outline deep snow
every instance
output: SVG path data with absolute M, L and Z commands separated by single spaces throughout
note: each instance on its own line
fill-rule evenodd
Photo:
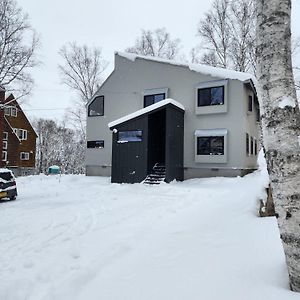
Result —
M 299 294 L 288 291 L 288 277 L 275 218 L 257 218 L 257 200 L 264 195 L 263 186 L 267 181 L 257 172 L 242 178 L 218 178 L 189 180 L 181 183 L 164 184 L 152 187 L 141 184 L 111 184 L 108 178 L 76 176 L 34 176 L 17 178 L 19 193 L 17 201 L 0 203 L 0 300 L 50 299 L 69 300 L 73 299 L 156 300 L 194 300 L 260 300 L 270 299 L 274 300 L 299 299 Z

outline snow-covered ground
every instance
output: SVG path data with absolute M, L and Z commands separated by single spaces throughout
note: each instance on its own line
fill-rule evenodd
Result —
M 264 178 L 258 172 L 242 178 L 218 178 L 189 180 L 181 183 L 163 184 L 159 186 L 146 186 L 142 184 L 111 184 L 108 178 L 76 176 L 36 176 L 17 178 L 19 197 L 15 202 L 0 202 L 0 300 L 60 299 L 109 300 L 176 300 L 266 300 L 299 299 L 299 295 L 288 290 L 288 277 L 275 218 L 257 218 L 257 199 L 263 195 Z

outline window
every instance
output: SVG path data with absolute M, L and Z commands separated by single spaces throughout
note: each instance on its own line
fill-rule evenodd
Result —
M 161 94 L 145 95 L 144 98 L 144 107 L 146 107 L 153 104 L 163 100 L 165 99 L 165 93 L 159 93 Z
M 7 151 L 2 151 L 2 161 L 7 161 Z
M 206 88 L 198 89 L 198 106 L 206 106 L 219 105 L 223 105 L 224 103 L 224 86 L 218 86 L 216 87 Z
M 17 117 L 17 108 L 15 107 L 11 107 L 11 112 L 10 110 L 11 116 L 16 117 Z
M 253 98 L 250 94 L 248 97 L 248 111 L 251 112 L 253 111 Z
M 217 128 L 213 129 L 200 129 L 195 131 L 195 163 L 227 163 L 227 156 L 228 134 L 228 130 L 225 128 Z
M 23 160 L 29 160 L 29 153 L 27 152 L 20 152 L 20 159 Z
M 104 96 L 98 96 L 89 104 L 88 109 L 88 116 L 92 117 L 95 116 L 103 116 L 104 114 Z
M 259 122 L 260 122 L 260 111 L 259 106 L 257 106 L 256 111 L 256 121 Z
M 224 155 L 224 136 L 211 136 L 209 137 L 197 137 L 197 155 Z
M 3 140 L 8 140 L 8 132 L 3 132 Z
M 140 130 L 134 130 L 132 131 L 122 131 L 118 132 L 118 143 L 134 142 L 138 142 L 142 141 L 142 131 Z
M 257 145 L 258 147 L 257 143 L 257 139 L 254 139 L 254 155 L 257 156 L 258 152 L 258 148 Z
M 7 141 L 3 141 L 3 149 L 7 150 L 5 149 L 7 149 L 7 145 L 8 145 Z
M 99 140 L 95 141 L 87 141 L 87 148 L 96 148 L 101 149 L 99 148 L 104 148 L 104 140 Z
M 250 134 L 246 133 L 246 153 L 248 157 L 250 153 L 249 144 L 249 135 Z
M 6 116 L 10 116 L 10 108 L 9 107 L 5 107 L 4 109 L 4 113 Z
M 17 135 L 20 140 L 27 140 L 28 135 L 28 131 L 24 129 L 13 128 L 14 133 Z
M 254 153 L 254 141 L 252 136 L 251 139 L 251 146 L 250 151 L 251 149 L 251 155 L 255 154 Z

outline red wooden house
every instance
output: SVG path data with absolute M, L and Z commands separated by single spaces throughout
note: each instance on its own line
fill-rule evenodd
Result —
M 3 94 L 1 104 L 3 104 L 1 110 L 2 128 L 0 128 L 0 132 L 2 133 L 2 137 L 0 146 L 2 142 L 2 165 L 12 170 L 16 176 L 34 174 L 35 170 L 36 141 L 37 135 L 35 131 L 14 96 L 12 94 L 3 99 Z

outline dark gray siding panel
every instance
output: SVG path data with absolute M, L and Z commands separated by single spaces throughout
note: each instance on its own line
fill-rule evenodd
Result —
M 117 133 L 113 133 L 112 162 L 112 176 L 111 181 L 115 183 L 134 183 L 143 181 L 147 175 L 147 159 L 148 137 L 148 120 L 147 116 L 141 116 L 141 117 L 116 126 Z M 118 133 L 120 131 L 129 131 L 131 130 L 142 130 L 142 141 L 136 142 L 118 143 Z
M 172 106 L 168 106 L 166 110 L 166 182 L 169 182 L 175 179 L 181 181 L 183 180 L 183 165 L 184 133 L 184 111 L 178 109 Z

